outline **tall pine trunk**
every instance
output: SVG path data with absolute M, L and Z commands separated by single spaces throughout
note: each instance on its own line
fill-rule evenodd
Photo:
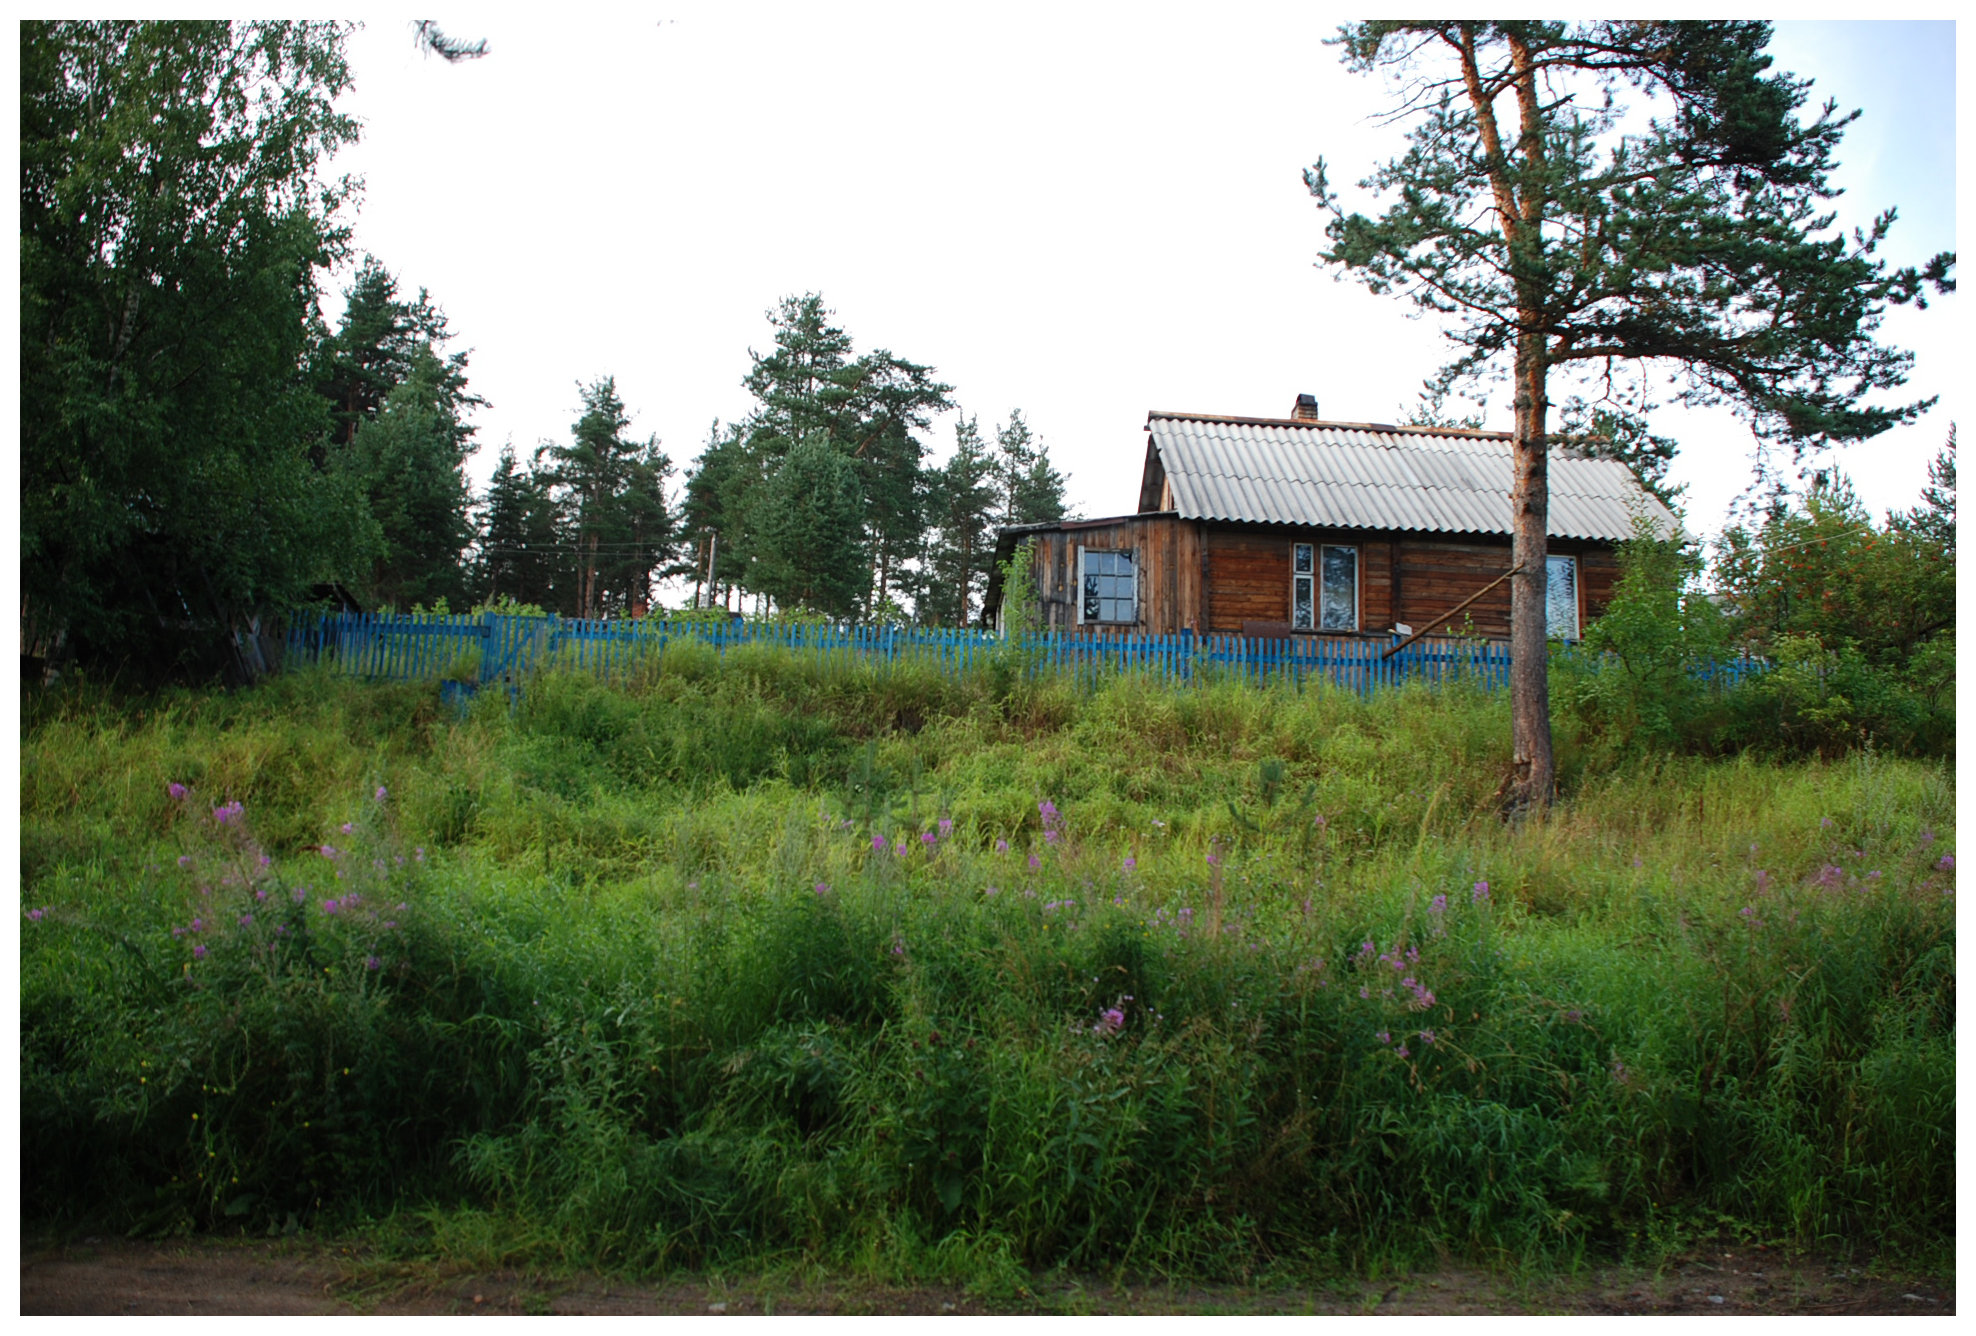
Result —
M 1526 332 L 1519 337 L 1515 375 L 1514 490 L 1512 494 L 1512 567 L 1520 568 L 1512 578 L 1510 619 L 1513 768 L 1508 798 L 1511 810 L 1545 809 L 1551 801 L 1556 781 L 1548 696 L 1547 561 L 1548 474 L 1546 369 L 1543 334 Z

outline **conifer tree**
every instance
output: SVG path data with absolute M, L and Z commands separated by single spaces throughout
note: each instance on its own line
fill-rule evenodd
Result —
M 1056 470 L 1048 457 L 1047 448 L 1032 432 L 1019 409 L 1013 409 L 1008 422 L 997 429 L 996 476 L 1003 502 L 1000 522 L 1004 527 L 1061 520 L 1067 515 L 1064 494 L 1068 479 Z
M 549 609 L 556 606 L 556 574 L 560 561 L 555 509 L 546 480 L 537 471 L 521 469 L 511 444 L 504 446 L 485 498 L 481 546 L 481 597 L 488 602 L 508 600 Z
M 977 418 L 963 414 L 956 423 L 955 453 L 930 475 L 928 512 L 932 523 L 927 560 L 927 577 L 919 596 L 918 610 L 924 623 L 965 627 L 985 588 L 993 547 L 992 522 L 996 497 L 995 458 L 980 432 Z
M 1673 374 L 1677 401 L 1735 404 L 1762 437 L 1802 446 L 1863 439 L 1915 418 L 1927 404 L 1869 405 L 1867 397 L 1902 385 L 1912 358 L 1874 340 L 1887 305 L 1921 301 L 1925 285 L 1950 291 L 1953 255 L 1938 255 L 1924 267 L 1892 269 L 1875 254 L 1894 220 L 1890 210 L 1849 241 L 1831 228 L 1833 154 L 1848 122 L 1829 101 L 1811 124 L 1799 120 L 1809 83 L 1768 71 L 1766 22 L 1574 21 L 1374 21 L 1345 26 L 1338 40 L 1349 68 L 1405 67 L 1418 76 L 1400 113 L 1415 124 L 1407 152 L 1375 170 L 1364 186 L 1396 197 L 1378 217 L 1344 211 L 1319 160 L 1305 180 L 1330 217 L 1323 259 L 1380 293 L 1398 292 L 1441 319 L 1460 353 L 1433 382 L 1438 390 L 1506 364 L 1514 394 L 1511 610 L 1513 762 L 1507 793 L 1514 811 L 1547 805 L 1554 792 L 1546 649 L 1547 472 L 1553 375 L 1607 378 L 1616 368 L 1657 368 Z M 1630 119 L 1620 97 L 1629 87 L 1646 95 L 1651 119 Z M 1643 394 L 1620 407 L 1644 413 Z
M 806 608 L 841 618 L 852 617 L 869 594 L 870 572 L 863 536 L 864 500 L 855 467 L 823 432 L 813 430 L 794 444 L 769 480 L 757 524 L 755 587 L 785 609 Z
M 673 522 L 664 497 L 664 481 L 672 469 L 655 436 L 641 443 L 627 438 L 630 416 L 610 376 L 579 388 L 584 413 L 572 426 L 570 443 L 546 446 L 550 483 L 557 489 L 563 513 L 563 530 L 574 561 L 573 615 L 589 618 L 640 611 L 649 599 L 651 578 L 674 550 Z
M 465 469 L 467 454 L 462 434 L 444 399 L 445 366 L 426 348 L 420 348 L 406 378 L 389 392 L 377 415 L 361 422 L 352 440 L 332 457 L 336 467 L 347 472 L 365 498 L 372 521 L 378 526 L 379 547 L 364 590 L 375 601 L 398 607 L 444 598 L 458 600 L 467 592 L 461 557 L 473 535 L 470 515 L 471 493 Z

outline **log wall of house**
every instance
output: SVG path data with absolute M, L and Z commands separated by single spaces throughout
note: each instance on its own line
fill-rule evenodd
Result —
M 1045 629 L 1098 634 L 1244 633 L 1245 624 L 1266 623 L 1287 630 L 1290 616 L 1292 543 L 1335 544 L 1355 547 L 1359 554 L 1359 627 L 1362 633 L 1384 636 L 1399 622 L 1420 629 L 1488 585 L 1510 567 L 1508 540 L 1443 537 L 1414 533 L 1218 526 L 1159 513 L 1089 523 L 1034 535 L 1036 572 Z M 1139 580 L 1138 620 L 1132 625 L 1081 626 L 1076 617 L 1077 549 L 1133 551 Z M 1551 552 L 1579 558 L 1580 629 L 1606 610 L 1618 573 L 1611 546 L 1554 539 Z M 1508 583 L 1490 590 L 1449 627 L 1457 632 L 1471 622 L 1475 633 L 1495 640 L 1508 638 Z
M 1392 620 L 1419 628 L 1471 597 L 1511 567 L 1511 546 L 1508 540 L 1454 540 L 1415 534 L 1397 536 L 1398 574 L 1401 590 L 1399 615 Z M 1607 609 L 1618 574 L 1617 558 L 1612 546 L 1556 538 L 1549 545 L 1550 554 L 1577 558 L 1580 631 Z M 1458 632 L 1471 620 L 1476 634 L 1493 639 L 1509 638 L 1509 585 L 1506 581 L 1483 595 L 1448 626 Z
M 1510 568 L 1510 546 L 1508 539 L 1462 541 L 1409 533 L 1399 537 L 1396 545 L 1401 597 L 1393 623 L 1404 623 L 1418 630 L 1479 592 Z M 1509 637 L 1509 583 L 1503 582 L 1485 594 L 1443 630 L 1460 633 L 1470 621 L 1476 633 L 1496 640 Z
M 1287 628 L 1291 615 L 1291 566 L 1293 543 L 1351 546 L 1358 550 L 1359 601 L 1358 626 L 1365 631 L 1384 632 L 1392 622 L 1392 575 L 1395 546 L 1384 533 L 1278 527 L 1241 529 L 1213 526 L 1206 529 L 1207 582 L 1205 630 L 1211 633 L 1242 633 L 1245 623 L 1271 623 Z

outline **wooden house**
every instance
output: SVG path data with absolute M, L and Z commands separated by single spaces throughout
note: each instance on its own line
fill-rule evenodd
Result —
M 991 628 L 1004 625 L 1000 566 L 1026 542 L 1045 629 L 1079 634 L 1408 635 L 1450 620 L 1445 630 L 1508 639 L 1512 467 L 1508 433 L 1321 421 L 1308 394 L 1287 419 L 1151 412 L 1136 514 L 1023 526 L 1001 531 L 982 620 Z M 1557 447 L 1549 471 L 1549 618 L 1553 634 L 1574 640 L 1605 608 L 1617 576 L 1616 544 L 1632 535 L 1637 514 L 1669 534 L 1678 523 L 1622 463 Z

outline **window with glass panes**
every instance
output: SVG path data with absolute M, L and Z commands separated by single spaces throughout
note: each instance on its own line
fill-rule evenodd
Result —
M 1346 546 L 1294 543 L 1292 555 L 1291 626 L 1295 629 L 1356 630 L 1358 621 L 1357 576 L 1357 548 Z
M 1134 568 L 1131 551 L 1101 551 L 1080 548 L 1080 590 L 1079 620 L 1085 622 L 1115 622 L 1130 623 L 1136 621 L 1136 593 Z
M 1577 572 L 1575 556 L 1547 556 L 1546 634 L 1552 638 L 1575 640 L 1579 639 Z

